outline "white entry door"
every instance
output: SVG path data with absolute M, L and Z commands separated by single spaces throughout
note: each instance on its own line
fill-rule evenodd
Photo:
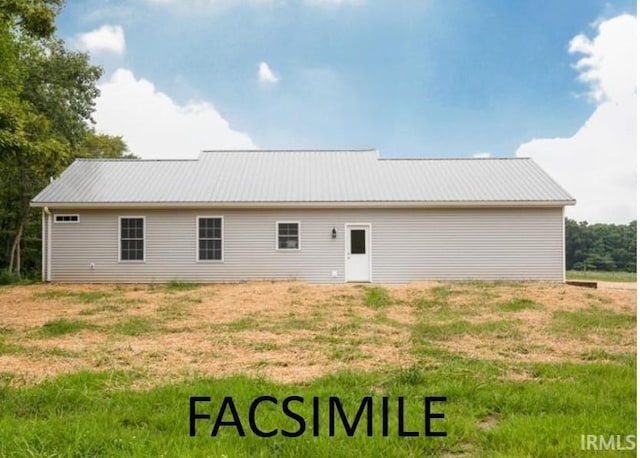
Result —
M 371 250 L 370 231 L 370 224 L 347 224 L 345 234 L 345 251 L 346 255 L 345 266 L 345 280 L 348 282 L 367 282 L 371 280 L 370 263 Z

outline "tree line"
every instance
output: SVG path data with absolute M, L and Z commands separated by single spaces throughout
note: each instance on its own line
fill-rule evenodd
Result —
M 96 133 L 91 118 L 99 92 L 97 85 L 103 69 L 90 63 L 88 54 L 68 49 L 63 41 L 56 36 L 55 19 L 62 6 L 62 0 L 0 0 L 0 202 L 0 269 L 4 275 L 20 278 L 23 274 L 36 277 L 40 267 L 40 235 L 39 212 L 32 212 L 29 205 L 31 199 L 76 158 L 116 158 L 131 157 L 122 138 Z
M 637 221 L 635 220 L 625 225 L 621 224 L 590 224 L 585 221 L 578 222 L 568 218 L 565 220 L 566 264 L 566 270 L 607 271 L 618 271 L 635 272 L 637 267 L 636 251 L 637 237 Z

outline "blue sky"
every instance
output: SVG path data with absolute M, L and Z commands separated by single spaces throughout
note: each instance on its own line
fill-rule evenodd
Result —
M 534 139 L 572 137 L 586 122 L 601 102 L 592 97 L 595 83 L 582 80 L 575 65 L 585 51 L 569 52 L 570 41 L 581 33 L 590 39 L 598 35 L 598 23 L 624 14 L 637 15 L 634 1 L 566 0 L 556 1 L 520 0 L 401 1 L 351 0 L 146 0 L 125 1 L 85 0 L 68 2 L 58 20 L 59 33 L 72 45 L 90 51 L 94 62 L 105 66 L 105 82 L 119 69 L 127 69 L 137 81 L 144 79 L 181 109 L 206 102 L 232 131 L 245 135 L 253 145 L 263 148 L 377 148 L 382 156 L 471 156 L 482 152 L 497 156 L 514 156 L 521 145 Z M 83 42 L 82 35 L 106 25 L 117 27 L 123 34 L 122 50 Z M 258 80 L 258 63 L 265 62 L 273 77 L 270 81 Z M 128 140 L 134 152 L 149 157 L 141 144 Z M 199 149 L 219 147 L 212 136 Z M 104 115 L 97 128 L 108 125 Z M 112 126 L 104 131 L 117 133 Z M 143 116 L 151 123 L 153 115 Z

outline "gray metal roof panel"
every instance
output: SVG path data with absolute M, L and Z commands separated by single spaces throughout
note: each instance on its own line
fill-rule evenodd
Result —
M 332 150 L 277 151 L 251 150 L 247 151 L 204 151 L 198 160 L 77 160 L 32 200 L 34 204 L 77 203 L 89 204 L 112 203 L 201 203 L 352 202 L 520 202 L 568 202 L 574 199 L 530 159 L 516 158 L 460 159 L 380 159 L 375 150 L 340 151 Z

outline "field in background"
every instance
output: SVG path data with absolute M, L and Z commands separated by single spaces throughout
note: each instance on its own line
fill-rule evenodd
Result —
M 0 404 L 0 456 L 17 449 L 19 455 L 149 455 L 234 456 L 367 455 L 417 456 L 432 452 L 466 457 L 480 454 L 573 456 L 579 452 L 581 434 L 633 434 L 635 430 L 636 307 L 634 290 L 597 290 L 547 283 L 429 283 L 393 286 L 329 285 L 260 282 L 230 285 L 37 285 L 0 288 Z M 315 439 L 309 434 L 297 439 L 240 437 L 227 431 L 216 439 L 207 438 L 211 425 L 204 422 L 198 438 L 188 438 L 188 399 L 189 395 L 232 396 L 246 409 L 251 399 L 266 393 L 281 398 L 292 394 L 327 397 L 335 394 L 345 401 L 352 418 L 362 396 L 403 396 L 413 401 L 408 428 L 421 429 L 419 408 L 422 396 L 443 395 L 450 399 L 441 407 L 448 417 L 436 425 L 450 434 L 447 438 L 345 437 Z M 264 409 L 264 428 L 291 426 L 277 409 Z
M 617 272 L 595 271 L 566 271 L 566 278 L 569 280 L 584 280 L 597 281 L 620 282 L 637 282 L 637 272 Z

